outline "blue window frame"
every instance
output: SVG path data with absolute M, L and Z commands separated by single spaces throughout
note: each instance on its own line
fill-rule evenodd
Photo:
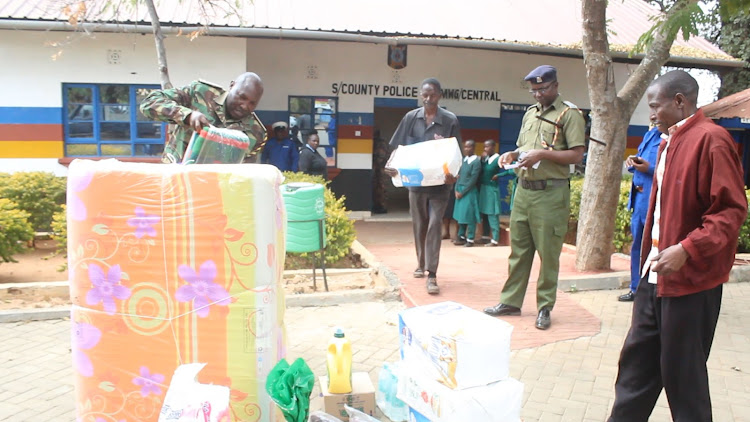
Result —
M 65 157 L 160 157 L 164 147 L 166 123 L 151 120 L 142 114 L 139 108 L 141 101 L 153 90 L 160 89 L 159 85 L 95 84 L 63 84 Z
M 337 97 L 304 96 L 289 96 L 289 124 L 291 137 L 297 136 L 302 143 L 306 143 L 307 135 L 314 132 L 319 135 L 320 141 L 318 150 L 326 159 L 328 166 L 336 166 L 338 133 L 337 116 Z M 273 132 L 268 136 L 273 138 Z

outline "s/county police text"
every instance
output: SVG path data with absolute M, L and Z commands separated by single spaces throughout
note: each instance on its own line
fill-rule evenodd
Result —
M 379 84 L 341 82 L 331 84 L 331 91 L 333 95 L 352 95 L 375 96 L 405 97 L 416 98 L 419 96 L 419 88 L 412 86 L 378 85 Z M 447 100 L 482 101 L 502 101 L 498 91 L 481 90 L 458 88 L 443 88 L 443 98 Z

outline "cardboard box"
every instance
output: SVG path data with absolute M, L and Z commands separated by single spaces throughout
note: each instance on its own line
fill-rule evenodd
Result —
M 364 372 L 354 372 L 352 375 L 352 393 L 346 394 L 333 394 L 328 392 L 328 376 L 322 376 L 319 378 L 321 391 L 324 401 L 324 411 L 329 414 L 345 421 L 349 420 L 348 415 L 344 409 L 345 404 L 374 417 L 375 407 L 375 389 L 368 373 Z
M 416 367 L 423 368 L 429 376 L 450 388 L 459 389 L 486 385 L 509 377 L 510 340 L 513 326 L 506 322 L 489 316 L 455 302 L 442 302 L 434 304 L 412 308 L 400 312 L 399 317 L 400 345 L 401 356 L 407 367 Z
M 421 372 L 411 367 L 400 373 L 397 396 L 424 419 L 415 418 L 414 421 L 453 422 L 480 421 L 485 422 L 520 422 L 521 403 L 523 395 L 523 383 L 511 378 L 484 386 L 455 390 L 450 389 L 435 380 L 423 376 Z

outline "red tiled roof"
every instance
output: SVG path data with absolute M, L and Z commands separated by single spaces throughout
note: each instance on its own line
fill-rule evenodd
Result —
M 390 36 L 408 36 L 482 39 L 511 43 L 541 45 L 574 49 L 580 49 L 582 33 L 581 0 L 534 0 L 533 4 L 526 0 L 465 0 L 458 2 L 454 0 L 280 0 L 242 0 L 236 9 L 233 0 L 214 0 L 215 7 L 208 7 L 205 0 L 155 0 L 162 25 L 190 26 L 205 25 L 216 27 L 245 27 L 323 31 Z M 124 0 L 6 0 L 0 3 L 0 20 L 23 20 L 68 21 L 68 16 L 62 11 L 66 5 L 86 4 L 86 21 L 151 24 L 146 7 L 138 0 L 133 8 Z M 658 12 L 644 0 L 619 0 L 609 2 L 608 11 L 609 42 L 613 46 L 627 49 L 635 44 L 639 36 L 650 28 L 653 23 L 649 18 Z M 686 42 L 679 35 L 674 44 L 684 56 L 732 60 L 729 56 L 703 38 L 693 36 Z M 122 3 L 120 8 L 110 7 L 101 13 L 101 4 Z
M 730 95 L 705 106 L 702 108 L 705 115 L 711 118 L 750 118 L 750 89 L 746 89 L 746 90 Z

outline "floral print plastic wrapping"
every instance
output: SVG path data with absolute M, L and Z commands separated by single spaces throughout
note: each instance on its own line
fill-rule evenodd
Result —
M 207 363 L 198 381 L 205 384 L 225 385 L 231 388 L 229 421 L 283 421 L 276 407 L 264 391 L 265 378 L 276 363 L 286 355 L 283 316 L 285 307 L 284 292 L 280 285 L 284 262 L 284 207 L 278 189 L 284 178 L 275 167 L 266 165 L 200 165 L 188 166 L 76 160 L 70 165 L 68 180 L 68 254 L 72 312 L 72 357 L 74 369 L 77 421 L 156 421 L 173 373 L 181 363 Z

